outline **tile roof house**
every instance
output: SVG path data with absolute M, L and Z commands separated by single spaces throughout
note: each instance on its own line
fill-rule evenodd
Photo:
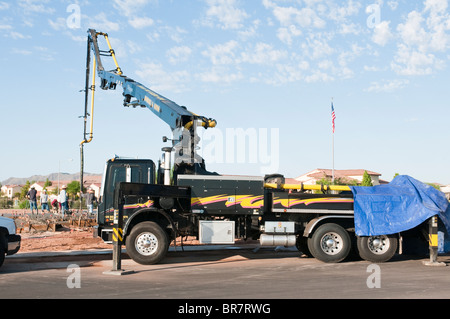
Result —
M 334 176 L 344 181 L 348 181 L 349 183 L 353 180 L 355 180 L 359 183 L 361 183 L 363 178 L 364 173 L 366 170 L 372 180 L 372 184 L 374 185 L 386 184 L 387 182 L 380 179 L 381 174 L 372 171 L 361 169 L 350 169 L 346 170 L 334 170 Z M 324 178 L 331 179 L 333 174 L 332 169 L 316 169 L 303 175 L 299 176 L 294 179 L 299 183 L 310 184 L 316 184 L 317 181 Z
M 20 193 L 22 188 L 22 185 L 3 185 L 1 188 L 1 193 L 4 194 L 10 199 L 12 199 L 16 193 Z

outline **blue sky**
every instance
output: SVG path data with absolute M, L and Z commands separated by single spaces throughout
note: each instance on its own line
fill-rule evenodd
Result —
M 332 168 L 331 99 L 333 98 L 337 118 L 334 139 L 336 169 L 366 169 L 381 173 L 381 178 L 390 181 L 395 173 L 406 174 L 426 182 L 450 183 L 448 121 L 450 113 L 448 93 L 449 78 L 450 14 L 447 0 L 406 1 L 402 0 L 329 1 L 319 0 L 154 0 L 76 1 L 20 0 L 0 1 L 1 87 L 2 92 L 0 124 L 3 132 L 0 180 L 56 172 L 79 172 L 79 150 L 83 129 L 84 94 L 78 91 L 84 89 L 87 29 L 92 28 L 108 33 L 123 73 L 194 112 L 217 120 L 219 136 L 226 137 L 227 129 L 257 132 L 258 141 L 263 141 L 264 132 L 275 132 L 268 140 L 277 142 L 272 158 L 277 161 L 271 169 L 293 178 L 316 168 Z M 97 90 L 94 118 L 94 140 L 85 147 L 85 172 L 101 173 L 106 160 L 115 155 L 157 159 L 161 157 L 162 136 L 171 134 L 169 127 L 148 110 L 122 107 L 122 93 L 120 88 L 115 92 Z M 264 174 L 262 154 L 251 160 L 249 153 L 244 160 L 207 160 L 207 167 L 221 174 Z

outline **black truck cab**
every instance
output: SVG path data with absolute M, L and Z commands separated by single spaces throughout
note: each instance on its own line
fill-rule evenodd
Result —
M 155 184 L 155 165 L 152 160 L 144 159 L 131 159 L 117 158 L 117 157 L 107 161 L 104 172 L 101 189 L 101 195 L 99 199 L 98 216 L 98 225 L 112 225 L 113 218 L 114 190 L 120 182 L 124 182 L 148 184 Z

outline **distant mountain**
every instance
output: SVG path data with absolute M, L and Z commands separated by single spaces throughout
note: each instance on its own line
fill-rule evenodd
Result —
M 58 179 L 58 173 L 52 173 L 47 175 L 34 175 L 30 177 L 25 178 L 21 178 L 11 177 L 1 182 L 2 185 L 10 185 L 14 184 L 19 185 L 24 185 L 27 181 L 44 182 L 48 179 L 50 181 L 57 181 Z M 67 173 L 59 173 L 59 179 L 62 181 L 71 181 L 80 179 L 80 174 L 78 173 L 71 174 Z M 84 180 L 88 177 L 102 176 L 101 174 L 83 173 Z

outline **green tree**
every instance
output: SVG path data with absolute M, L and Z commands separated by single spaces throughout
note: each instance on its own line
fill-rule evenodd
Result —
M 440 186 L 438 184 L 432 183 L 425 183 L 430 186 L 431 186 L 436 189 L 439 190 L 440 190 Z
M 52 186 L 52 182 L 47 179 L 49 178 L 47 178 L 45 183 L 44 184 L 44 188 L 45 190 L 48 186 Z
M 361 186 L 373 186 L 372 180 L 370 176 L 367 171 L 364 171 L 363 178 L 361 184 Z
M 25 185 L 22 188 L 20 194 L 20 199 L 22 199 L 26 198 L 26 196 L 29 190 L 31 185 L 30 181 L 27 181 Z
M 80 182 L 78 181 L 73 181 L 69 183 L 68 182 L 66 191 L 69 196 L 73 198 L 71 199 L 76 199 L 77 194 L 80 192 Z
M 316 184 L 319 185 L 343 185 L 356 186 L 358 185 L 357 181 L 353 179 L 339 178 L 338 177 L 334 179 L 334 183 L 330 178 L 328 178 L 325 177 L 321 179 L 316 181 Z M 314 193 L 319 194 L 322 192 L 320 191 L 314 191 Z

